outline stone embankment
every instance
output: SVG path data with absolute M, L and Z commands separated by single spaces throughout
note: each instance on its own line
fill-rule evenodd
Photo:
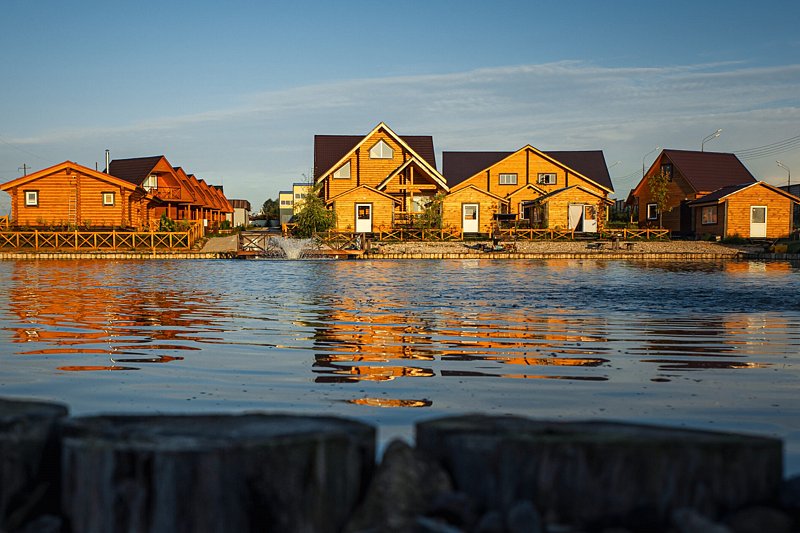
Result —
M 407 532 L 542 532 L 557 533 L 694 532 L 776 533 L 796 531 L 800 523 L 800 478 L 782 481 L 782 442 L 773 438 L 607 422 L 545 422 L 516 417 L 461 416 L 427 421 L 416 425 L 416 448 L 398 440 L 389 444 L 379 464 L 375 464 L 375 429 L 367 424 L 341 418 L 266 414 L 218 415 L 101 416 L 70 418 L 65 407 L 53 404 L 0 399 L 0 532 L 210 531 Z

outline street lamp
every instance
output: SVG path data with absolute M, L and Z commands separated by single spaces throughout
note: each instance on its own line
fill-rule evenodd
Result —
M 659 150 L 660 150 L 660 146 L 656 146 L 655 148 L 644 155 L 642 159 L 642 177 L 644 177 L 645 173 L 645 159 L 651 154 Z
M 704 143 L 715 138 L 719 137 L 722 131 L 722 129 L 717 129 L 715 132 L 707 136 L 702 140 L 701 145 L 701 152 L 704 151 Z
M 780 161 L 776 161 L 777 165 L 782 168 L 786 170 L 788 174 L 787 190 L 790 189 L 791 185 L 791 171 L 789 167 L 784 164 Z

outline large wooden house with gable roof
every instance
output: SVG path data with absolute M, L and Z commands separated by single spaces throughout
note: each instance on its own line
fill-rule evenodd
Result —
M 444 152 L 442 169 L 450 189 L 443 208 L 443 225 L 461 228 L 464 233 L 490 233 L 495 223 L 494 214 L 514 215 L 515 219 L 536 228 L 569 229 L 580 232 L 596 232 L 601 230 L 609 207 L 613 202 L 607 197 L 614 191 L 602 151 L 562 151 L 544 152 L 528 145 L 514 152 Z
M 436 194 L 448 191 L 447 183 L 436 167 L 432 136 L 399 136 L 382 122 L 365 136 L 341 135 L 316 135 L 314 141 L 314 182 L 319 188 L 326 205 L 336 213 L 338 231 L 369 232 L 392 229 L 396 225 L 410 222 L 415 214 L 420 214 Z
M 664 149 L 655 160 L 640 182 L 631 192 L 627 201 L 637 215 L 639 227 L 661 224 L 664 228 L 687 235 L 694 232 L 691 202 L 721 188 L 730 186 L 756 183 L 756 179 L 734 154 L 727 153 Z M 660 214 L 656 203 L 652 196 L 650 186 L 651 178 L 662 173 L 668 177 L 668 207 Z

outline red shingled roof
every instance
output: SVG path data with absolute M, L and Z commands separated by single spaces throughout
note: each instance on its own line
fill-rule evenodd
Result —
M 698 192 L 709 191 L 715 191 L 723 187 L 753 183 L 757 181 L 749 171 L 733 153 L 704 152 L 681 150 L 666 149 L 661 153 L 669 160 L 692 187 Z
M 314 135 L 314 177 L 316 181 L 322 174 L 327 171 L 364 139 L 364 135 Z M 419 156 L 436 169 L 434 149 L 432 136 L 399 136 L 403 141 Z
M 479 172 L 484 170 L 516 152 L 443 152 L 442 174 L 446 177 L 448 186 L 453 187 Z M 554 151 L 542 152 L 550 157 L 585 176 L 600 185 L 614 191 L 602 150 L 592 150 L 590 151 Z

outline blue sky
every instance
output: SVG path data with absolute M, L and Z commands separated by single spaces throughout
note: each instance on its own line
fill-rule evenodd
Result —
M 312 171 L 314 134 L 365 134 L 383 120 L 399 135 L 433 135 L 438 158 L 442 150 L 516 150 L 527 143 L 544 150 L 603 149 L 619 196 L 624 197 L 641 176 L 642 158 L 649 166 L 655 146 L 699 150 L 702 138 L 722 127 L 722 136 L 706 143 L 706 150 L 741 151 L 800 137 L 800 2 L 792 0 L 752 2 L 728 1 L 515 1 L 471 2 L 438 0 L 381 2 L 369 1 L 222 2 L 118 1 L 3 0 L 0 30 L 0 182 L 19 177 L 23 163 L 37 171 L 67 159 L 95 168 L 109 148 L 113 159 L 163 154 L 171 161 L 211 183 L 223 184 L 228 198 L 245 198 L 257 205 Z M 791 168 L 800 184 L 800 145 L 797 141 L 784 151 L 744 161 L 757 178 L 784 185 L 788 174 L 774 162 L 778 158 Z M 6 197 L 0 199 L 0 212 L 8 209 Z

